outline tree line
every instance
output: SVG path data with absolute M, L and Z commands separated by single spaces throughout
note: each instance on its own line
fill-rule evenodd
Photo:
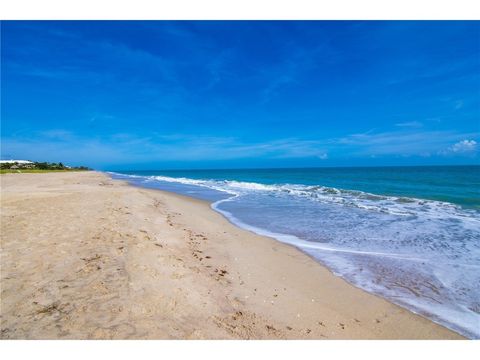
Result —
M 0 163 L 0 169 L 4 170 L 13 169 L 22 169 L 45 170 L 92 170 L 85 166 L 80 166 L 72 167 L 66 166 L 61 162 L 57 163 L 53 162 L 35 162 L 27 163 L 9 162 L 4 163 Z

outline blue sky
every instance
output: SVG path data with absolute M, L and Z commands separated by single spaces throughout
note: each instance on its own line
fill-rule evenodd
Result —
M 365 21 L 271 22 L 89 22 L 2 22 L 1 27 L 1 146 L 2 158 L 54 161 L 103 169 L 128 169 L 344 166 L 466 164 L 478 164 L 480 144 L 480 22 L 369 22 Z

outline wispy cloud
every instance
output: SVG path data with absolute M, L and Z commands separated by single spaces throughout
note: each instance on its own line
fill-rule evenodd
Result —
M 409 122 L 405 122 L 394 124 L 398 127 L 417 128 L 423 127 L 423 123 L 422 123 L 418 121 L 411 121 Z
M 464 101 L 462 100 L 457 100 L 455 103 L 455 109 L 458 110 L 462 108 L 463 108 L 464 104 Z
M 336 57 L 337 55 L 327 41 L 322 41 L 312 48 L 305 48 L 290 44 L 287 46 L 289 55 L 282 59 L 277 63 L 272 65 L 267 69 L 261 69 L 255 76 L 267 83 L 261 91 L 261 101 L 264 103 L 268 102 L 278 95 L 286 87 L 301 83 L 301 78 L 307 74 L 320 63 L 330 63 L 330 58 Z
M 39 135 L 48 139 L 56 139 L 61 140 L 63 141 L 72 139 L 73 135 L 74 134 L 70 131 L 59 129 L 50 129 L 52 130 L 43 131 L 39 132 Z
M 325 148 L 315 141 L 309 141 L 294 139 L 284 139 L 254 143 L 247 143 L 233 137 L 220 137 L 185 135 L 161 135 L 137 136 L 125 133 L 118 133 L 101 139 L 75 136 L 63 136 L 64 132 L 57 130 L 43 132 L 34 138 L 7 138 L 2 140 L 2 152 L 7 152 L 18 157 L 34 160 L 47 159 L 67 161 L 92 163 L 91 154 L 97 154 L 93 161 L 98 164 L 105 163 L 114 164 L 151 161 L 192 161 L 241 159 L 263 157 L 274 159 L 314 158 L 327 159 Z

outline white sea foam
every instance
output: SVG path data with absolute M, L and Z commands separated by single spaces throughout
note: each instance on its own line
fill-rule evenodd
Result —
M 284 243 L 297 247 L 313 256 L 328 266 L 333 271 L 335 275 L 340 276 L 350 281 L 355 285 L 372 292 L 385 296 L 395 303 L 407 307 L 414 312 L 428 317 L 434 321 L 447 326 L 469 337 L 479 338 L 479 332 L 480 316 L 466 305 L 454 303 L 447 301 L 441 303 L 430 301 L 426 293 L 419 297 L 415 296 L 409 296 L 408 291 L 402 293 L 397 291 L 387 291 L 383 284 L 370 280 L 382 274 L 362 274 L 357 272 L 358 264 L 352 263 L 352 259 L 347 256 L 365 256 L 375 259 L 385 259 L 384 265 L 393 260 L 400 261 L 410 267 L 412 275 L 421 264 L 437 272 L 437 279 L 446 283 L 448 278 L 455 279 L 449 284 L 443 284 L 446 289 L 454 288 L 454 281 L 460 274 L 454 275 L 450 272 L 439 274 L 442 268 L 448 265 L 456 268 L 460 267 L 474 273 L 480 272 L 480 264 L 463 263 L 459 261 L 451 262 L 438 262 L 433 258 L 426 256 L 419 256 L 415 253 L 403 253 L 355 250 L 301 239 L 297 236 L 270 231 L 264 228 L 251 225 L 235 217 L 231 212 L 222 209 L 219 205 L 234 201 L 234 199 L 226 199 L 212 203 L 212 208 L 221 213 L 235 225 L 258 234 L 276 239 Z M 407 290 L 409 286 L 416 288 L 422 286 L 422 281 L 429 281 L 422 278 L 420 283 L 410 280 L 411 284 L 404 285 Z M 398 280 L 394 278 L 387 280 L 394 283 Z M 374 241 L 374 236 L 369 238 Z M 463 276 L 468 276 L 464 271 Z
M 378 195 L 355 190 L 346 190 L 322 186 L 312 186 L 292 184 L 277 184 L 269 185 L 252 182 L 232 181 L 204 180 L 185 178 L 183 177 L 177 178 L 165 176 L 148 176 L 145 181 L 161 181 L 207 187 L 219 191 L 225 192 L 234 195 L 241 195 L 253 191 L 261 191 L 275 193 L 285 193 L 319 202 L 337 204 L 349 207 L 357 207 L 365 210 L 404 216 L 415 216 L 420 212 L 425 213 L 434 218 L 439 218 L 443 217 L 447 214 L 463 221 L 472 221 L 475 226 L 479 224 L 476 212 L 466 210 L 454 204 L 439 201 L 402 197 Z M 135 175 L 128 175 L 132 177 L 139 177 Z

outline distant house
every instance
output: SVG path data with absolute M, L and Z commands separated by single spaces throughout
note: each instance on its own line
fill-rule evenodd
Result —
M 16 163 L 17 164 L 33 164 L 33 162 L 32 161 L 22 160 L 0 160 L 0 164 Z
M 25 160 L 0 160 L 0 167 L 3 169 L 27 169 L 34 168 L 36 164 L 31 161 Z

